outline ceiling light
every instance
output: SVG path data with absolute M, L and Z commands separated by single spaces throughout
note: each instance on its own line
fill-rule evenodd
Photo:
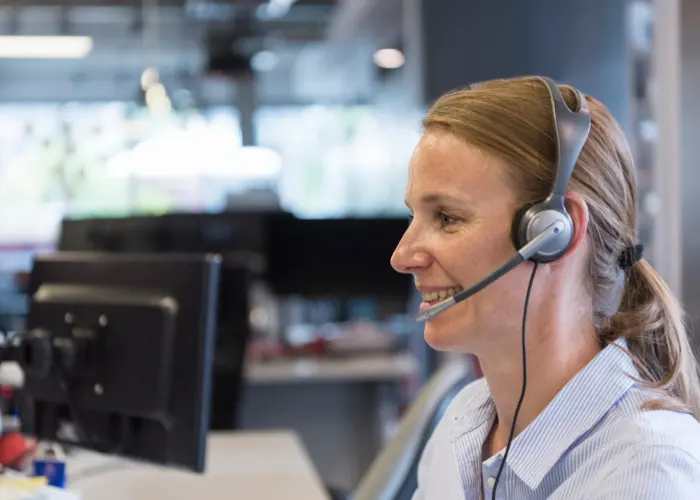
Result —
M 270 51 L 265 50 L 257 53 L 251 58 L 251 65 L 254 70 L 262 72 L 267 71 L 271 71 L 278 65 L 279 61 L 279 57 L 275 53 Z
M 384 48 L 376 52 L 373 57 L 374 62 L 378 67 L 388 69 L 395 69 L 404 65 L 405 61 L 405 56 L 400 50 L 391 48 Z
M 143 72 L 141 78 L 141 86 L 144 91 L 147 91 L 151 86 L 155 84 L 160 83 L 160 77 L 157 68 L 151 67 L 147 67 Z
M 91 37 L 81 36 L 0 36 L 0 58 L 34 58 L 71 59 L 84 58 L 91 52 L 93 45 L 93 41 Z

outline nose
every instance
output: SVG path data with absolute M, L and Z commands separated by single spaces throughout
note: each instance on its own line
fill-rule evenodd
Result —
M 421 269 L 427 268 L 430 264 L 432 259 L 430 255 L 425 249 L 421 248 L 417 239 L 412 236 L 409 228 L 404 234 L 391 257 L 391 265 L 398 273 L 414 273 Z

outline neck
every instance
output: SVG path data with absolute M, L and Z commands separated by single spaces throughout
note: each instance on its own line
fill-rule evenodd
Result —
M 571 319 L 570 310 L 569 315 L 563 314 L 558 317 L 550 312 L 540 311 L 539 318 L 528 318 L 526 336 L 527 376 L 527 388 L 517 419 L 514 432 L 514 438 L 537 417 L 567 383 L 571 379 L 601 351 L 596 337 L 594 325 L 590 314 Z M 507 445 L 522 387 L 522 354 L 521 335 L 518 331 L 517 341 L 508 342 L 507 347 L 492 355 L 479 355 L 479 360 L 497 411 L 497 419 L 491 434 L 489 446 L 492 455 Z M 566 311 L 566 309 L 552 307 L 553 310 Z

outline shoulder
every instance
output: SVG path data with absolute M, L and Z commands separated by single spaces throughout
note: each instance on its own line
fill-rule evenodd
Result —
M 678 411 L 664 410 L 648 410 L 641 408 L 648 397 L 644 390 L 635 387 L 616 407 L 616 416 L 613 420 L 612 427 L 621 440 L 628 441 L 633 448 L 664 446 L 681 450 L 695 457 L 700 461 L 700 423 L 690 414 Z
M 489 411 L 487 407 L 490 402 L 490 393 L 485 378 L 480 378 L 464 386 L 454 397 L 449 403 L 435 429 L 431 441 L 449 440 L 450 432 L 457 421 L 463 422 L 465 418 L 469 420 L 477 420 Z
M 670 445 L 656 444 L 645 444 L 633 450 L 624 460 L 620 460 L 615 468 L 602 478 L 600 482 L 591 489 L 596 492 L 591 498 L 597 500 L 608 500 L 633 498 L 639 500 L 653 500 L 665 498 L 671 498 L 680 500 L 697 498 L 697 491 L 700 484 L 700 462 L 696 453 L 692 453 L 685 449 Z
M 429 492 L 431 497 L 449 498 L 447 494 L 443 495 L 436 493 L 446 487 L 451 491 L 459 491 L 458 484 L 459 473 L 451 446 L 453 431 L 458 424 L 472 425 L 477 421 L 472 410 L 482 408 L 490 399 L 490 394 L 483 378 L 468 384 L 458 392 L 449 404 L 432 433 L 422 453 L 418 467 L 418 493 L 414 498 L 427 498 Z
M 477 412 L 482 409 L 491 404 L 491 400 L 490 391 L 486 379 L 482 377 L 468 384 L 460 390 L 450 403 L 445 413 L 445 416 L 454 416 Z
M 479 423 L 480 418 L 485 418 L 484 411 L 477 411 L 485 408 L 490 400 L 490 394 L 485 379 L 482 378 L 468 384 L 459 391 L 450 402 L 435 427 L 426 445 L 421 461 L 424 466 L 428 466 L 432 460 L 435 448 L 439 449 L 449 445 L 453 431 L 458 426 L 469 425 L 475 425 Z
M 486 379 L 482 377 L 464 386 L 455 396 L 449 404 L 442 417 L 437 427 L 442 430 L 444 436 L 450 436 L 454 432 L 461 433 L 477 426 L 482 423 L 495 414 L 495 410 Z
M 598 499 L 629 498 L 643 499 L 672 498 L 695 498 L 700 479 L 700 423 L 689 414 L 666 410 L 642 410 L 643 392 L 634 389 L 630 395 L 621 401 L 603 429 L 599 429 L 599 458 L 606 454 L 609 458 L 601 468 L 600 481 L 592 490 L 598 492 L 591 498 Z

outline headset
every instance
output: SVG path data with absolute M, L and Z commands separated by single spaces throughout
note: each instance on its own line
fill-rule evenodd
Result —
M 553 116 L 556 145 L 556 176 L 550 193 L 545 199 L 528 204 L 517 210 L 512 221 L 511 238 L 517 251 L 516 255 L 495 271 L 476 284 L 435 305 L 425 309 L 418 314 L 416 321 L 425 321 L 477 293 L 526 260 L 538 263 L 551 263 L 566 253 L 572 241 L 574 229 L 572 220 L 566 209 L 564 200 L 568 184 L 579 155 L 589 135 L 591 123 L 590 113 L 587 100 L 583 93 L 573 88 L 577 103 L 574 110 L 569 108 L 557 84 L 549 77 L 536 77 L 547 88 L 550 98 Z

